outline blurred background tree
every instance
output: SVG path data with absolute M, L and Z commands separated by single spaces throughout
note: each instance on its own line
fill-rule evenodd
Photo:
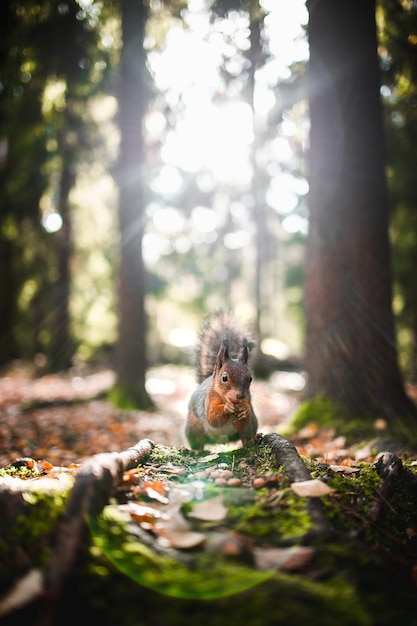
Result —
M 1 112 L 2 161 L 0 171 L 2 185 L 1 242 L 4 281 L 2 292 L 2 362 L 18 356 L 37 358 L 40 365 L 47 362 L 50 369 L 65 369 L 71 365 L 77 347 L 71 323 L 72 313 L 70 309 L 71 285 L 70 267 L 73 262 L 71 195 L 81 166 L 96 159 L 97 135 L 90 109 L 109 62 L 109 53 L 99 42 L 97 6 L 88 12 L 73 0 L 64 3 L 27 1 L 3 3 L 1 73 L 2 88 L 0 96 Z
M 149 99 L 149 90 L 144 41 L 148 12 L 146 4 L 141 0 L 121 0 L 122 46 L 120 65 L 119 90 L 119 103 L 120 153 L 117 172 L 119 199 L 120 254 L 119 265 L 119 318 L 116 368 L 117 372 L 117 379 L 113 394 L 114 400 L 119 406 L 148 408 L 152 404 L 145 387 L 147 364 L 146 340 L 147 328 L 145 309 L 146 286 L 145 281 L 145 271 L 142 252 L 143 233 L 146 225 L 144 182 L 144 165 L 145 161 L 143 132 L 144 118 Z
M 40 344 L 39 333 L 34 329 L 37 320 L 33 319 L 21 324 L 21 307 L 28 308 L 28 304 L 35 296 L 36 291 L 41 289 L 47 272 L 47 257 L 50 252 L 50 246 L 43 234 L 40 222 L 39 203 L 47 184 L 47 178 L 42 170 L 42 164 L 47 159 L 45 125 L 41 110 L 43 83 L 42 77 L 33 78 L 34 52 L 30 46 L 29 29 L 24 16 L 13 3 L 6 2 L 1 5 L 0 38 L 1 89 L 0 98 L 0 182 L 1 186 L 0 203 L 0 258 L 2 279 L 0 285 L 0 361 L 2 365 L 19 356 L 31 358 L 33 354 L 28 347 L 31 343 L 38 348 Z M 19 46 L 18 41 L 27 43 Z
M 307 323 L 306 366 L 308 373 L 308 395 L 313 396 L 322 395 L 339 403 L 350 417 L 370 418 L 371 424 L 378 414 L 404 426 L 414 426 L 417 414 L 414 406 L 405 393 L 398 365 L 392 308 L 390 249 L 388 234 L 388 197 L 385 179 L 385 150 L 375 16 L 375 3 L 371 0 L 354 0 L 348 4 L 332 0 L 308 1 L 309 17 L 310 59 L 309 63 L 311 138 L 310 163 L 310 222 L 306 264 L 306 315 Z
M 410 378 L 415 378 L 417 371 L 417 294 L 415 269 L 417 265 L 417 201 L 415 181 L 415 151 L 417 132 L 417 12 L 413 3 L 384 0 L 378 5 L 377 18 L 379 29 L 379 50 L 382 70 L 381 89 L 385 106 L 385 126 L 387 134 L 388 158 L 387 173 L 390 193 L 391 215 L 391 238 L 393 246 L 394 294 L 394 310 L 396 317 L 400 362 L 402 368 Z

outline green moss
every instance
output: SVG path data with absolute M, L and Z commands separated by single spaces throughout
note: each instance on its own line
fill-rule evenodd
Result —
M 268 489 L 262 489 L 257 495 L 255 502 L 245 507 L 241 505 L 235 509 L 229 507 L 229 517 L 234 525 L 234 530 L 255 538 L 259 538 L 275 542 L 286 542 L 291 541 L 296 543 L 311 529 L 311 518 L 308 511 L 308 499 L 298 497 L 291 489 L 283 489 L 274 492 L 272 501 Z
M 4 477 L 8 476 L 13 477 L 19 477 L 25 479 L 36 478 L 42 475 L 42 473 L 39 469 L 35 461 L 29 458 L 29 463 L 21 462 L 15 462 L 15 464 L 11 464 L 5 468 L 0 468 L 0 477 Z
M 371 421 L 366 417 L 354 419 L 347 412 L 343 406 L 327 397 L 321 396 L 317 396 L 302 403 L 285 431 L 289 435 L 297 433 L 305 427 L 312 423 L 316 424 L 323 428 L 334 429 L 337 434 L 345 436 L 349 442 L 354 442 L 362 440 L 365 438 L 375 437 L 376 431 L 374 425 L 375 415 Z
M 55 485 L 47 478 L 31 483 L 30 488 L 13 495 L 19 502 L 20 513 L 15 520 L 11 519 L 3 528 L 0 538 L 0 561 L 3 565 L 0 569 L 0 589 L 6 588 L 15 577 L 19 575 L 21 569 L 26 563 L 30 563 L 32 567 L 45 567 L 49 557 L 51 540 L 56 528 L 57 522 L 64 509 L 68 495 L 73 483 L 73 479 L 69 477 L 66 482 L 60 481 Z M 44 481 L 48 481 L 48 488 L 44 487 Z
M 205 598 L 219 597 L 236 593 L 260 582 L 270 576 L 271 572 L 262 572 L 249 566 L 224 557 L 218 551 L 194 552 L 194 558 L 192 562 L 187 559 L 175 558 L 161 554 L 140 542 L 128 529 L 129 517 L 124 515 L 114 506 L 108 506 L 97 520 L 91 520 L 91 527 L 96 545 L 100 547 L 112 563 L 130 578 L 144 586 L 172 597 Z
M 95 527 L 95 541 L 111 561 L 112 565 L 125 574 L 131 582 L 138 583 L 137 594 L 142 586 L 155 591 L 157 595 L 147 595 L 147 607 L 151 614 L 160 618 L 169 616 L 169 626 L 195 624 L 195 619 L 205 621 L 210 613 L 210 623 L 216 625 L 235 623 L 272 625 L 305 623 L 321 625 L 364 626 L 372 624 L 372 620 L 352 580 L 339 574 L 316 581 L 305 576 L 289 575 L 271 570 L 266 572 L 256 571 L 253 567 L 225 557 L 217 551 L 200 553 L 191 563 L 186 556 L 183 561 L 158 554 L 121 529 L 115 531 L 115 526 L 123 522 L 118 511 L 113 507 L 108 507 Z M 141 603 L 143 616 L 144 607 Z
M 382 481 L 373 464 L 360 463 L 356 466 L 359 471 L 355 473 L 332 472 L 331 468 L 325 464 L 316 465 L 315 471 L 311 461 L 310 466 L 313 476 L 323 478 L 337 491 L 333 497 L 322 498 L 322 503 L 326 516 L 337 530 L 342 531 L 363 541 L 366 546 L 383 552 L 395 554 L 397 559 L 401 553 L 406 560 L 417 557 L 416 550 L 410 542 L 409 529 L 414 527 L 415 513 L 417 509 L 417 477 L 405 467 L 393 483 L 389 492 L 381 496 Z
M 116 623 L 122 626 L 144 626 L 151 623 L 169 624 L 169 626 L 193 626 L 197 623 L 205 624 L 209 620 L 211 626 L 229 626 L 234 623 L 249 626 L 283 626 L 306 624 L 313 626 L 373 626 L 383 614 L 385 606 L 373 612 L 369 608 L 366 599 L 349 574 L 340 571 L 335 575 L 327 574 L 316 580 L 305 576 L 273 572 L 263 581 L 237 592 L 209 598 L 202 598 L 167 595 L 162 587 L 157 591 L 146 588 L 109 562 L 107 566 L 111 575 L 98 578 L 95 574 L 95 570 L 84 567 L 76 573 L 70 583 L 78 598 L 76 607 L 71 607 L 71 622 L 66 615 L 64 606 L 59 617 L 60 626 L 72 625 L 79 615 L 91 615 L 91 607 L 94 606 L 94 618 L 103 626 L 112 626 Z M 220 575 L 226 586 L 238 575 L 235 568 L 227 566 L 220 570 L 213 561 L 201 562 L 206 578 L 215 574 Z M 178 575 L 176 570 L 167 573 L 167 583 L 172 590 L 172 578 Z M 103 556 L 95 555 L 97 566 L 103 567 Z M 377 623 L 387 626 L 391 623 L 379 619 Z M 181 592 L 188 582 L 185 578 L 181 583 Z
M 367 515 L 376 498 L 376 492 L 380 479 L 373 466 L 363 465 L 358 473 L 347 474 L 332 472 L 328 466 L 321 466 L 314 474 L 318 477 L 325 478 L 329 485 L 337 491 L 335 496 L 322 499 L 323 508 L 327 517 L 337 529 L 357 534 L 365 528 L 364 524 Z
M 181 467 L 186 471 L 179 480 L 183 482 L 189 482 L 191 475 L 222 464 L 233 470 L 234 476 L 241 478 L 244 483 L 248 481 L 248 467 L 253 474 L 265 474 L 274 469 L 275 459 L 269 446 L 252 443 L 243 448 L 227 449 L 218 449 L 212 452 L 207 450 L 199 451 L 193 451 L 183 448 L 179 450 L 173 447 L 155 444 L 145 465 L 154 469 L 153 476 L 157 476 L 157 470 L 161 467 L 161 479 L 166 478 L 164 474 L 164 466 L 171 464 Z M 211 486 L 207 484 L 206 489 L 210 490 Z M 240 461 L 244 461 L 245 465 L 241 466 Z M 172 480 L 173 475 L 169 476 Z
M 178 464 L 182 465 L 184 462 L 187 455 L 172 446 L 166 446 L 155 444 L 152 449 L 147 462 L 149 464 L 157 465 L 169 463 Z
M 316 423 L 324 427 L 329 428 L 334 427 L 335 420 L 343 417 L 344 413 L 342 407 L 338 406 L 331 400 L 322 396 L 318 396 L 310 400 L 303 402 L 296 413 L 291 423 L 291 427 L 296 431 L 300 430 L 311 423 Z
M 145 389 L 141 389 L 137 387 L 131 388 L 114 385 L 107 393 L 108 400 L 116 407 L 125 410 L 151 410 L 155 408 L 153 401 L 147 393 Z

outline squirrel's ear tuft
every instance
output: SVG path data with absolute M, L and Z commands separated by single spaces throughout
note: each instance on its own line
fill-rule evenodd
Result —
M 225 359 L 229 359 L 229 341 L 226 335 L 224 335 L 222 339 L 222 343 L 220 351 L 222 352 Z
M 242 340 L 242 348 L 241 352 L 239 356 L 239 361 L 240 361 L 245 364 L 247 364 L 249 354 L 248 343 L 245 337 Z
M 229 343 L 228 339 L 226 335 L 223 335 L 221 345 L 218 353 L 217 358 L 216 366 L 221 367 L 224 361 L 227 361 L 229 358 Z

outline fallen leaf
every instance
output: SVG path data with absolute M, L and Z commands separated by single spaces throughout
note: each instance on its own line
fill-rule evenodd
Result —
M 176 532 L 177 531 L 168 531 L 163 528 L 158 531 L 159 536 L 172 547 L 180 549 L 186 549 L 195 547 L 199 545 L 204 542 L 206 538 L 203 533 L 196 532 L 188 530 Z
M 347 457 L 343 459 L 342 459 L 339 464 L 342 466 L 350 466 L 348 467 L 354 466 L 356 462 L 353 458 Z
M 51 471 L 54 467 L 53 465 L 44 459 L 41 459 L 37 461 L 37 465 L 39 470 L 44 473 L 47 473 Z
M 130 483 L 137 484 L 137 483 L 139 479 L 139 473 L 137 468 L 133 468 L 133 469 L 125 471 L 123 474 L 122 478 L 122 482 L 125 483 Z
M 372 456 L 372 450 L 371 445 L 367 444 L 359 449 L 356 453 L 355 457 L 357 461 L 362 461 Z
M 219 458 L 219 455 L 217 453 L 213 453 L 213 454 L 206 455 L 206 456 L 200 459 L 200 462 L 206 463 L 217 459 Z
M 120 505 L 120 510 L 128 512 L 135 521 L 141 524 L 142 523 L 150 524 L 151 526 L 155 525 L 157 521 L 163 518 L 163 514 L 157 509 L 153 507 L 136 503 L 134 502 L 130 502 L 124 505 Z
M 296 494 L 303 497 L 321 497 L 327 495 L 333 494 L 336 490 L 319 479 L 313 479 L 311 480 L 296 482 L 292 483 L 291 487 Z
M 142 488 L 142 492 L 149 498 L 157 501 L 163 504 L 168 504 L 169 500 L 165 495 L 166 491 L 165 487 L 163 483 L 159 481 L 155 481 L 153 482 L 147 482 L 143 483 Z
M 160 538 L 160 542 L 165 543 L 173 547 L 181 549 L 185 549 L 194 547 L 204 542 L 206 538 L 203 533 L 192 531 L 188 522 L 181 513 L 179 504 L 175 504 L 168 507 L 169 513 L 166 517 L 157 524 L 154 530 Z
M 356 473 L 360 471 L 360 469 L 359 468 L 346 465 L 331 465 L 329 466 L 332 471 L 336 473 L 342 473 L 347 474 Z
M 43 591 L 43 575 L 41 571 L 37 569 L 32 569 L 20 579 L 17 582 L 8 593 L 8 594 L 1 599 L 0 604 L 0 616 L 3 616 L 17 609 L 22 607 L 40 596 Z
M 316 435 L 319 430 L 318 424 L 311 422 L 298 432 L 298 437 L 308 439 Z
M 194 504 L 192 511 L 188 513 L 188 517 L 190 517 L 205 521 L 222 521 L 227 515 L 227 509 L 223 503 L 223 496 L 221 495 Z
M 314 553 L 313 547 L 305 546 L 294 546 L 285 548 L 254 548 L 253 552 L 257 569 L 266 570 L 276 568 L 281 570 L 290 571 L 294 571 L 302 569 L 306 566 L 311 559 Z
M 186 473 L 186 469 L 184 467 L 178 466 L 175 465 L 171 463 L 166 463 L 168 464 L 165 464 L 160 467 L 160 471 L 171 474 L 176 475 L 182 475 Z
M 174 503 L 178 503 L 182 504 L 187 503 L 193 500 L 195 496 L 195 489 L 193 485 L 185 484 L 181 485 L 176 485 L 170 488 L 170 502 Z

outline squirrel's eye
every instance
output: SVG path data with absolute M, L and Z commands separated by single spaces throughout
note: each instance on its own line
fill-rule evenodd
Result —
M 225 372 L 224 372 L 221 377 L 222 382 L 227 382 L 228 380 L 228 374 Z

